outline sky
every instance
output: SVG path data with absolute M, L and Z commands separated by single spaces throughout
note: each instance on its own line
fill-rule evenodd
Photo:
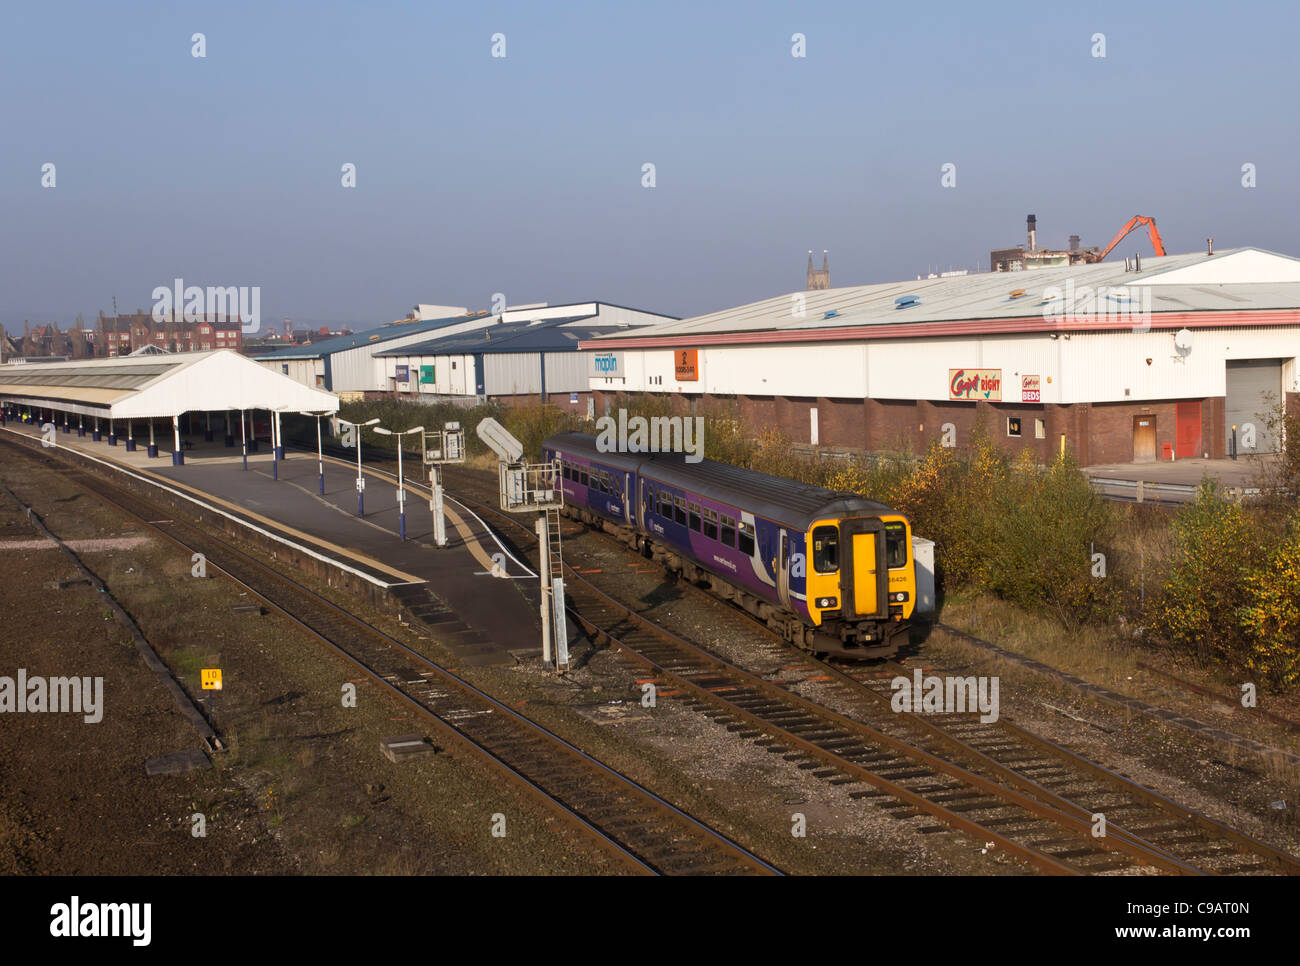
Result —
M 1026 214 L 1037 214 L 1040 246 L 1103 245 L 1134 213 L 1155 216 L 1169 253 L 1250 245 L 1300 257 L 1300 124 L 1296 116 L 1298 4 L 1155 3 L 1026 4 L 823 2 L 372 2 L 64 3 L 51 0 L 0 8 L 0 322 L 8 329 L 105 312 L 151 310 L 155 286 L 259 286 L 263 324 L 369 326 L 402 317 L 418 302 L 488 309 L 498 292 L 511 304 L 599 300 L 683 318 L 804 288 L 807 251 L 829 249 L 832 286 L 892 281 L 947 268 L 988 269 L 989 250 L 1024 243 Z M 1145 234 L 1133 234 L 1110 257 L 1151 252 Z M 355 165 L 355 187 L 344 187 L 343 165 Z M 946 164 L 955 165 L 955 186 L 942 184 Z

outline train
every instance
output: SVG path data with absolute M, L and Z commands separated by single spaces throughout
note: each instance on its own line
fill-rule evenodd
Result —
M 707 459 L 690 462 L 680 453 L 601 452 L 596 437 L 576 432 L 553 435 L 542 442 L 542 461 L 558 465 L 565 515 L 616 533 L 638 552 L 749 612 L 791 643 L 814 653 L 861 659 L 890 657 L 908 640 L 918 595 L 910 522 L 895 509 L 852 493 L 841 493 Z

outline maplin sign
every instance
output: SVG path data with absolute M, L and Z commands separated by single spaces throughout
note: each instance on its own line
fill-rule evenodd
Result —
M 602 377 L 625 378 L 623 352 L 597 352 L 590 355 L 591 361 L 589 375 L 596 377 Z
M 1001 382 L 1001 369 L 950 369 L 950 400 L 989 401 L 1002 401 Z

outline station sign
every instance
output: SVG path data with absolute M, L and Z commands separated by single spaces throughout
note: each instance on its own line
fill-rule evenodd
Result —
M 1037 403 L 1041 402 L 1041 396 L 1040 375 L 1022 375 L 1022 402 L 1028 402 Z
M 625 378 L 626 374 L 624 355 L 622 352 L 597 352 L 589 354 L 589 375 L 593 377 L 602 377 Z
M 682 382 L 699 380 L 698 349 L 674 350 L 674 373 L 677 381 Z
M 1002 401 L 1002 369 L 949 369 L 949 399 L 971 401 Z

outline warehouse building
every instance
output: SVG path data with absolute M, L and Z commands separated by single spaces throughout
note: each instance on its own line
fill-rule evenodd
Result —
M 585 412 L 589 408 L 588 361 L 580 349 L 582 342 L 604 335 L 642 329 L 654 322 L 678 321 L 670 317 L 593 302 L 506 312 L 499 322 L 465 333 L 443 336 L 413 345 L 387 350 L 376 354 L 397 397 L 425 401 L 498 401 L 513 405 L 535 402 L 553 402 Z
M 404 319 L 355 334 L 317 342 L 309 346 L 289 347 L 253 356 L 257 362 L 308 386 L 338 393 L 345 401 L 390 396 L 398 392 L 393 365 L 378 358 L 378 354 L 424 342 L 436 337 L 452 336 L 499 324 L 552 321 L 584 322 L 597 327 L 643 325 L 675 318 L 595 301 L 554 306 L 538 303 L 509 307 L 494 316 L 485 311 L 470 313 L 463 310 L 450 317 Z M 416 306 L 416 316 L 425 315 L 431 306 Z
M 374 360 L 376 351 L 428 339 L 433 332 L 448 334 L 488 325 L 494 320 L 486 312 L 472 313 L 462 310 L 454 316 L 431 319 L 420 318 L 401 320 L 366 331 L 327 339 L 304 346 L 285 347 L 253 356 L 255 361 L 306 386 L 337 393 L 346 398 L 363 398 L 365 393 L 381 392 L 387 387 L 381 370 Z
M 964 443 L 978 420 L 1009 449 L 1030 448 L 1045 460 L 1066 447 L 1084 464 L 1206 457 L 1276 450 L 1280 441 L 1268 413 L 1282 401 L 1300 408 L 1300 259 L 1251 248 L 1108 263 L 1041 268 L 1032 272 L 980 274 L 797 292 L 644 330 L 603 336 L 581 344 L 589 356 L 589 385 L 601 410 L 619 393 L 668 395 L 682 399 L 680 409 L 725 405 L 752 426 L 777 426 L 797 443 L 870 451 L 907 447 L 920 450 L 934 440 Z

